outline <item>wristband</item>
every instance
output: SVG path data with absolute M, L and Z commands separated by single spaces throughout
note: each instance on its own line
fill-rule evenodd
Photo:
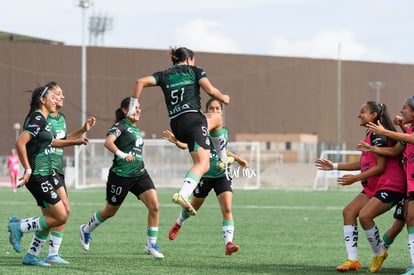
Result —
M 339 164 L 337 163 L 333 163 L 332 166 L 332 170 L 338 170 L 338 168 Z
M 115 152 L 115 156 L 116 155 L 122 159 L 124 159 L 129 155 L 125 153 L 120 150 L 118 150 Z
M 32 174 L 32 169 L 28 168 L 30 169 L 25 169 L 24 173 L 27 174 Z
M 135 112 L 136 105 L 139 103 L 137 102 L 139 102 L 137 97 L 130 97 L 130 101 L 129 108 L 127 116 L 130 116 L 134 114 Z

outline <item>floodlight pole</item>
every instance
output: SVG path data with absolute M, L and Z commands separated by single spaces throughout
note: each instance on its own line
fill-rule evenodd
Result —
M 369 82 L 369 86 L 375 90 L 376 92 L 376 102 L 379 103 L 380 103 L 380 92 L 383 87 L 384 87 L 385 83 L 386 82 L 378 81 L 372 81 L 374 82 Z
M 81 126 L 86 122 L 86 102 L 87 96 L 86 98 L 87 89 L 86 91 L 87 83 L 87 72 L 86 74 L 87 66 L 87 55 L 85 41 L 86 13 L 86 9 L 92 5 L 92 0 L 79 0 L 78 6 L 82 8 L 82 38 L 81 73 Z M 85 184 L 86 178 L 86 156 L 84 148 L 81 152 L 82 172 L 81 177 L 82 175 L 82 184 Z
M 16 142 L 19 136 L 19 133 L 21 128 L 21 124 L 17 122 L 15 123 L 14 123 L 13 127 L 15 131 L 15 136 Z
M 338 46 L 338 54 L 337 71 L 338 75 L 337 76 L 338 81 L 337 84 L 337 149 L 340 150 L 342 149 L 342 138 L 341 140 L 342 134 L 341 132 L 342 128 L 342 116 L 341 118 L 342 112 L 342 105 L 341 100 L 342 96 L 341 87 L 341 76 L 342 72 L 341 63 L 341 43 L 339 43 Z
M 89 0 L 80 0 L 78 6 L 82 8 L 82 55 L 81 60 L 82 58 L 81 71 L 81 93 L 82 91 L 81 98 L 81 125 L 83 125 L 86 121 L 86 99 L 87 101 L 86 94 L 86 81 L 87 83 L 86 74 L 86 68 L 87 70 L 86 60 L 87 56 L 85 41 L 86 13 L 86 9 L 90 7 L 93 1 Z

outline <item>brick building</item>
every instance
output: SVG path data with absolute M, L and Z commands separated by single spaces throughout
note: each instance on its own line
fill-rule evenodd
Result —
M 341 113 L 340 128 L 338 132 L 338 61 L 334 60 L 270 56 L 225 54 L 196 52 L 196 64 L 204 68 L 213 84 L 231 97 L 231 104 L 225 108 L 225 122 L 230 131 L 230 139 L 235 141 L 237 134 L 295 134 L 316 136 L 319 143 L 336 144 L 340 133 L 340 139 L 349 149 L 353 149 L 358 141 L 362 139 L 365 130 L 359 124 L 357 117 L 361 104 L 368 100 L 375 100 L 376 93 L 367 83 L 379 80 L 386 83 L 381 92 L 381 99 L 388 107 L 391 115 L 397 114 L 405 97 L 413 95 L 414 73 L 414 65 L 348 61 L 341 61 Z M 63 88 L 66 98 L 63 111 L 67 117 L 69 131 L 81 126 L 81 48 L 57 43 L 20 43 L 16 41 L 4 39 L 0 44 L 0 93 L 2 97 L 0 104 L 0 122 L 3 128 L 0 134 L 0 155 L 8 154 L 15 141 L 15 122 L 22 123 L 29 109 L 29 94 L 24 92 L 38 84 L 44 84 L 51 80 L 57 81 Z M 114 119 L 114 112 L 123 98 L 130 95 L 137 77 L 146 76 L 171 65 L 168 49 L 163 50 L 87 47 L 87 114 L 96 116 L 98 120 L 96 127 L 87 135 L 91 138 L 103 138 Z M 146 138 L 161 137 L 162 130 L 170 127 L 162 93 L 158 87 L 145 89 L 140 100 L 142 107 L 142 116 L 139 126 L 146 134 Z M 208 98 L 203 93 L 203 102 Z

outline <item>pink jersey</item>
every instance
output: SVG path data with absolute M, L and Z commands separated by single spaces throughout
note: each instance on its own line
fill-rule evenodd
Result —
M 378 185 L 378 190 L 388 190 L 397 192 L 405 194 L 407 186 L 406 176 L 405 172 L 401 163 L 401 157 L 388 157 L 386 161 L 386 165 L 383 173 L 380 175 Z
M 8 158 L 8 167 L 9 171 L 18 171 L 19 169 L 19 159 L 17 154 L 13 155 L 9 155 Z
M 362 152 L 361 155 L 360 162 L 361 168 L 360 168 L 362 173 L 363 172 L 375 166 L 376 164 L 376 160 L 375 153 L 373 152 Z M 374 176 L 363 180 L 361 182 L 363 189 L 364 193 L 370 198 L 374 195 L 377 188 L 378 176 Z M 367 143 L 371 145 L 371 137 L 370 139 L 371 133 L 367 134 L 364 140 Z
M 378 190 L 386 190 L 398 192 L 405 193 L 406 189 L 406 179 L 405 175 L 404 170 L 401 165 L 399 157 L 390 157 L 386 159 L 384 171 L 380 175 L 374 176 L 362 181 L 363 188 L 365 193 L 368 197 L 372 197 Z M 363 152 L 361 156 L 361 172 L 365 171 L 373 167 L 377 164 L 376 159 L 375 153 L 371 152 Z M 364 141 L 372 145 L 371 138 L 372 133 L 370 133 L 366 136 Z M 386 145 L 390 146 L 391 144 L 389 138 Z
M 410 192 L 414 192 L 414 144 L 408 143 L 406 143 L 406 147 L 404 153 L 406 167 L 407 187 L 407 196 Z M 413 127 L 408 127 L 406 133 L 409 134 L 413 134 Z

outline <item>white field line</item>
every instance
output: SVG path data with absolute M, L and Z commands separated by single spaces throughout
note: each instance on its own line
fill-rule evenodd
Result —
M 313 211 L 318 210 L 335 211 L 344 209 L 343 207 L 331 206 L 295 206 L 273 205 L 233 205 L 232 209 L 258 209 L 262 210 L 266 209 L 271 210 L 273 209 L 278 210 L 291 210 L 300 211 L 309 210 Z M 0 201 L 0 205 L 32 205 L 35 207 L 34 201 Z M 71 206 L 89 206 L 104 207 L 104 202 L 100 203 L 76 202 L 71 202 Z M 125 208 L 141 206 L 144 207 L 143 203 L 133 203 L 129 202 L 123 204 L 120 208 Z M 160 204 L 160 208 L 180 208 L 176 204 L 170 203 L 172 204 Z M 202 208 L 219 208 L 219 205 L 203 205 Z

